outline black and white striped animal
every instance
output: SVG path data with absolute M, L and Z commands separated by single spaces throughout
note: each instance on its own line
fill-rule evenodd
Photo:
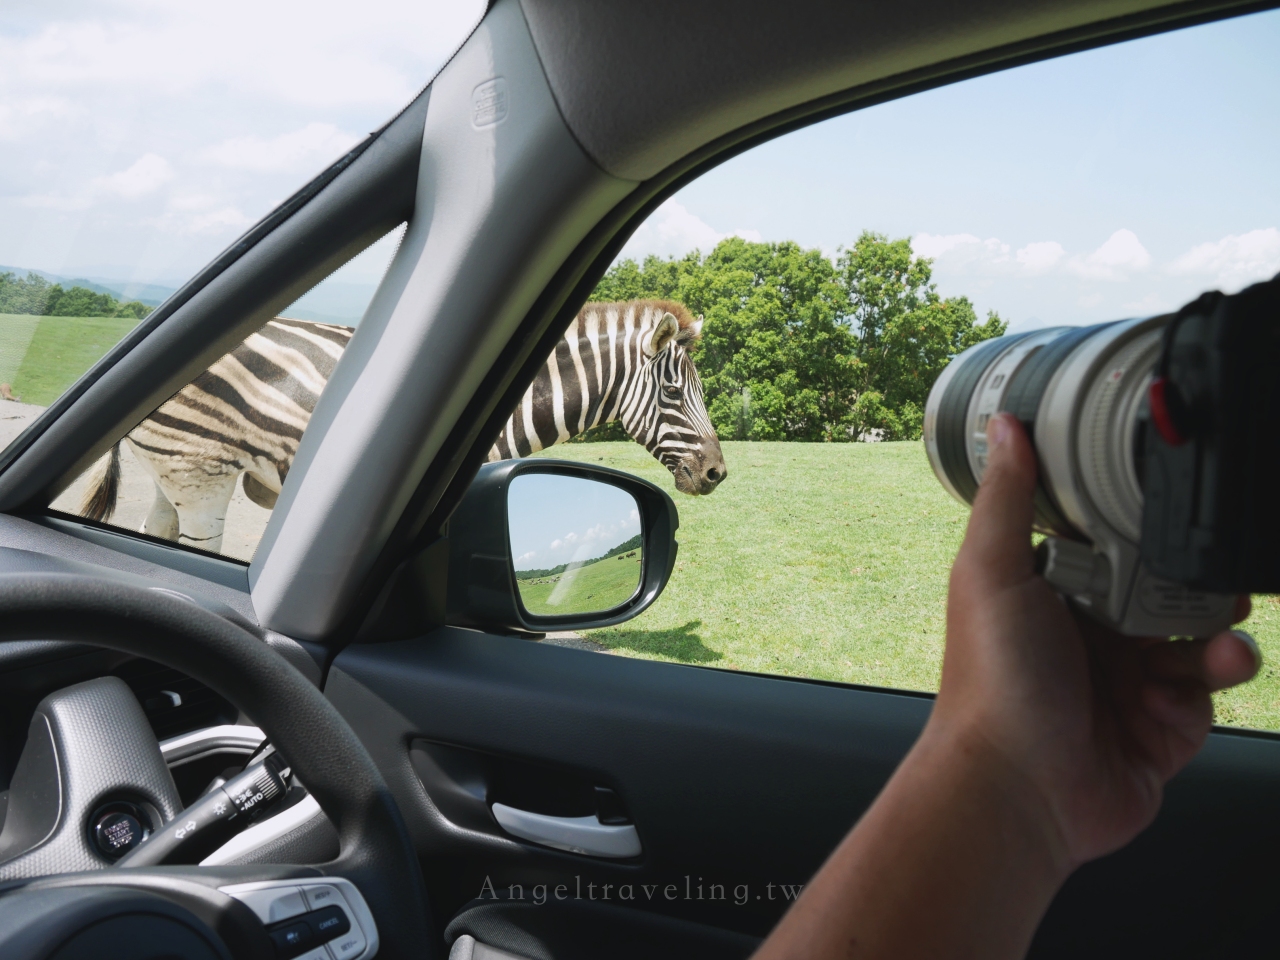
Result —
M 700 335 L 701 320 L 694 320 L 683 305 L 671 301 L 645 301 L 588 304 L 575 318 L 510 417 L 489 454 L 490 461 L 521 457 L 561 442 L 599 424 L 619 419 L 626 432 L 672 472 L 677 489 L 690 495 L 708 494 L 727 476 L 722 451 L 704 405 L 702 384 L 686 347 Z
M 277 317 L 225 355 L 131 431 L 123 440 L 155 483 L 156 495 L 141 532 L 216 552 L 220 550 L 226 513 L 241 474 L 247 498 L 267 509 L 274 506 L 316 402 L 355 330 L 347 327 Z M 489 454 L 490 461 L 525 455 L 564 441 L 595 425 L 615 419 L 673 473 L 678 490 L 693 494 L 708 494 L 726 475 L 723 456 L 703 403 L 701 384 L 686 348 L 701 329 L 681 305 L 656 300 L 614 304 L 588 304 L 577 316 L 518 405 Z M 81 506 L 81 516 L 107 521 L 114 510 L 120 483 L 120 444 L 116 445 L 95 469 Z

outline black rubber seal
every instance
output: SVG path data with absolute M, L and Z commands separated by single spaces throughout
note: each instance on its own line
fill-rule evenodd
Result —
M 978 488 L 978 482 L 972 472 L 967 453 L 965 420 L 972 395 L 982 376 L 1001 353 L 1030 334 L 1025 333 L 998 337 L 983 344 L 962 361 L 962 365 L 948 385 L 939 404 L 935 434 L 940 466 L 955 490 L 967 502 L 971 504 Z
M 1109 322 L 1079 328 L 1063 334 L 1033 353 L 1014 374 L 1005 397 L 1001 412 L 1011 412 L 1020 421 L 1033 445 L 1035 440 L 1035 424 L 1045 391 L 1054 374 L 1070 354 L 1087 339 L 1100 330 L 1113 324 Z M 1035 526 L 1042 531 L 1071 536 L 1078 534 L 1044 484 L 1043 477 L 1037 483 L 1035 498 Z

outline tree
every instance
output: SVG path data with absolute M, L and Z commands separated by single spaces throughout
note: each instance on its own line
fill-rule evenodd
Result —
M 702 339 L 693 349 L 705 389 L 708 411 L 720 437 L 728 439 L 840 441 L 859 439 L 874 430 L 887 439 L 919 437 L 927 391 L 950 358 L 970 344 L 1003 333 L 1004 325 L 994 313 L 980 326 L 967 298 L 941 299 L 931 281 L 931 261 L 913 257 L 908 240 L 892 241 L 866 232 L 833 263 L 818 250 L 804 250 L 795 242 L 755 243 L 731 236 L 705 257 L 698 250 L 679 258 L 619 261 L 602 279 L 592 297 L 599 301 L 659 298 L 679 300 L 704 318 Z
M 135 300 L 122 303 L 109 293 L 97 292 L 78 285 L 66 289 L 60 284 L 50 284 L 48 280 L 30 271 L 25 279 L 16 278 L 12 273 L 0 274 L 0 313 L 57 316 L 88 317 L 129 317 L 141 320 L 154 309 Z
M 882 235 L 864 231 L 852 248 L 842 250 L 837 263 L 849 296 L 851 325 L 856 335 L 861 378 L 857 389 L 863 405 L 855 419 L 855 428 L 860 434 L 879 429 L 887 439 L 914 438 L 920 436 L 927 393 L 951 358 L 973 344 L 1003 334 L 1007 326 L 993 310 L 980 326 L 968 297 L 941 298 L 932 282 L 931 259 L 914 256 L 908 238 L 890 241 Z

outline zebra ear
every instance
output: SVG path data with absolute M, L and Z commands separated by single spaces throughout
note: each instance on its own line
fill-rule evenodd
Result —
M 669 312 L 664 314 L 653 331 L 645 351 L 647 356 L 654 357 L 663 352 L 675 339 L 679 332 L 679 324 L 675 316 Z
M 691 339 L 696 339 L 700 337 L 704 319 L 702 315 L 699 315 L 696 321 L 689 328 L 692 332 Z

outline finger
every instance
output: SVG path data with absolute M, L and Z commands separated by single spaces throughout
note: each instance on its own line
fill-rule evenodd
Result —
M 1207 737 L 1213 721 L 1213 707 L 1209 692 L 1202 684 L 1191 682 L 1183 683 L 1147 682 L 1141 689 L 1142 705 L 1148 716 L 1166 728 L 1173 736 L 1165 738 L 1167 752 L 1159 765 L 1162 777 L 1169 778 L 1186 764 L 1198 751 Z
M 1248 619 L 1251 613 L 1252 607 L 1251 597 L 1245 593 L 1237 597 L 1232 616 L 1232 624 L 1240 623 Z
M 989 449 L 987 468 L 974 502 L 961 555 L 963 562 L 972 564 L 998 581 L 1015 582 L 1025 578 L 1033 568 L 1034 560 L 1030 542 L 1031 526 L 1034 515 L 1033 499 L 1036 481 L 1036 460 L 1029 441 L 1020 423 L 1011 414 L 999 414 L 988 423 L 987 434 Z
M 1190 682 L 1202 684 L 1213 692 L 1246 682 L 1256 675 L 1262 664 L 1261 653 L 1250 635 L 1242 631 L 1227 631 L 1208 640 L 1170 641 L 1150 645 L 1143 649 L 1142 654 L 1147 675 L 1152 678 L 1174 684 Z

